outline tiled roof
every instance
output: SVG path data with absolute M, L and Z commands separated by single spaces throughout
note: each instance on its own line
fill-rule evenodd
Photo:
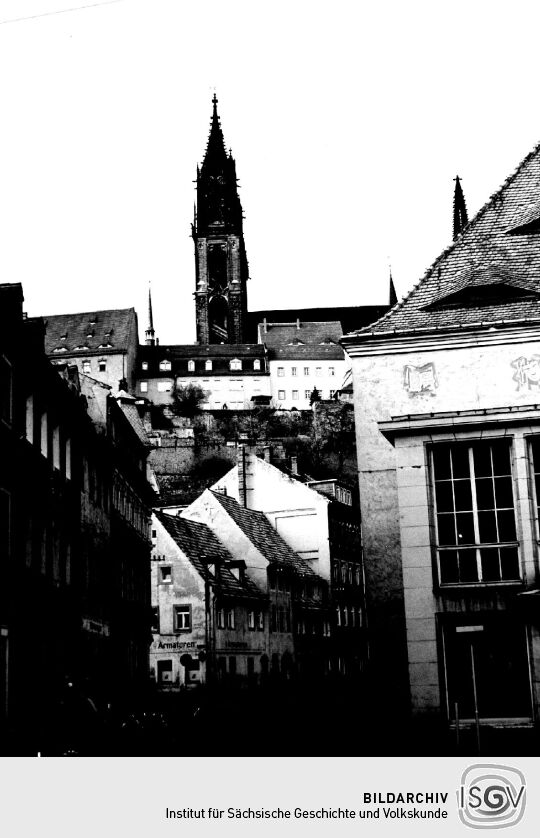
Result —
M 242 580 L 237 579 L 233 573 L 224 565 L 234 561 L 233 557 L 206 524 L 157 512 L 156 517 L 204 580 L 213 580 L 216 584 L 216 591 L 223 595 L 246 598 L 259 598 L 263 596 L 255 584 L 247 577 Z M 207 566 L 207 561 L 216 563 L 216 576 L 212 575 Z
M 56 357 L 62 357 L 62 354 L 71 353 L 90 354 L 94 353 L 107 354 L 126 351 L 131 341 L 137 342 L 135 308 L 106 310 L 72 314 L 51 315 L 43 317 L 46 329 L 45 340 L 45 352 Z
M 295 322 L 298 318 L 302 322 L 320 322 L 339 321 L 342 328 L 343 333 L 359 329 L 373 322 L 390 308 L 387 304 L 377 306 L 349 306 L 289 309 L 285 310 L 263 310 L 248 312 L 248 323 L 249 331 L 251 338 L 257 340 L 257 327 L 265 319 L 270 323 L 288 323 Z
M 286 565 L 303 574 L 314 575 L 310 565 L 290 548 L 273 527 L 263 513 L 242 506 L 234 499 L 220 493 L 212 492 L 212 494 L 242 531 L 265 558 L 268 562 Z
M 339 344 L 342 333 L 340 321 L 308 322 L 299 321 L 298 323 L 259 323 L 259 339 L 267 345 L 270 360 L 309 360 L 342 360 L 344 356 L 343 350 Z
M 470 326 L 505 321 L 520 321 L 540 318 L 540 227 L 534 224 L 540 216 L 540 144 L 525 159 L 465 228 L 461 235 L 443 252 L 409 294 L 376 322 L 343 339 L 345 345 L 355 343 L 355 338 L 369 339 L 369 335 L 382 335 L 386 333 Z
M 264 357 L 264 347 L 259 344 L 210 344 L 206 345 L 194 344 L 172 345 L 140 346 L 140 357 L 145 360 L 150 359 L 171 360 L 175 358 L 184 359 L 231 358 L 242 357 L 259 358 Z

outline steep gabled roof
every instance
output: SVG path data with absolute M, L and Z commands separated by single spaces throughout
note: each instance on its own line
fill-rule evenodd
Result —
M 293 323 L 261 323 L 258 328 L 260 340 L 265 343 L 268 349 L 269 360 L 343 360 L 344 355 L 343 350 L 339 343 L 342 333 L 340 321 L 306 322 L 298 321 Z
M 535 224 L 540 215 L 540 144 L 532 151 L 464 229 L 453 244 L 444 251 L 408 295 L 377 321 L 342 339 L 345 346 L 370 337 L 396 332 L 427 331 L 501 322 L 540 319 L 540 225 Z
M 156 517 L 176 543 L 193 566 L 205 581 L 213 581 L 216 585 L 216 592 L 230 596 L 246 598 L 250 598 L 263 596 L 255 584 L 247 577 L 238 580 L 226 565 L 234 561 L 233 557 L 206 524 L 179 517 L 175 517 L 161 512 L 155 512 Z M 208 570 L 208 563 L 217 565 L 215 576 Z
M 83 354 L 99 353 L 106 354 L 126 352 L 131 341 L 138 342 L 136 331 L 136 316 L 134 308 L 128 309 L 104 310 L 70 314 L 49 315 L 44 317 L 46 331 L 45 338 L 45 350 L 47 354 L 57 357 L 70 353 Z
M 287 566 L 303 574 L 314 575 L 313 571 L 307 562 L 291 549 L 272 526 L 263 513 L 242 506 L 234 499 L 220 493 L 212 492 L 212 494 L 231 518 L 268 562 Z

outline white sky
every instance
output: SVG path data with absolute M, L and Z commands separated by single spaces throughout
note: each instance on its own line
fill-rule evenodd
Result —
M 151 279 L 156 331 L 162 343 L 194 341 L 194 263 L 190 227 L 195 196 L 193 180 L 205 148 L 215 87 L 226 142 L 236 159 L 245 216 L 245 236 L 252 280 L 248 287 L 250 308 L 383 303 L 387 301 L 389 260 L 399 296 L 405 294 L 451 239 L 453 178 L 460 174 L 471 218 L 540 138 L 538 79 L 538 15 L 536 2 L 419 2 L 415 0 L 256 3 L 239 0 L 119 0 L 90 7 L 81 0 L 0 0 L 0 282 L 22 282 L 29 315 L 136 306 L 142 332 L 146 325 L 146 294 Z

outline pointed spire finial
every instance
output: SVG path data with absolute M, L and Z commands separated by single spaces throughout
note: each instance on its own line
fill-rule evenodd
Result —
M 468 222 L 468 215 L 464 196 L 459 176 L 455 176 L 455 185 L 453 207 L 453 240 L 455 240 L 463 231 Z
M 148 297 L 148 326 L 145 332 L 145 341 L 146 345 L 155 346 L 155 332 L 153 322 L 153 314 L 151 292 L 151 283 L 149 280 Z

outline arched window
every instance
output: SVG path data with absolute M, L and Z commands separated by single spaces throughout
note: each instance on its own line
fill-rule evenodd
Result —
M 193 360 L 189 360 L 188 363 L 188 371 L 190 372 L 194 372 L 195 370 L 195 361 Z

